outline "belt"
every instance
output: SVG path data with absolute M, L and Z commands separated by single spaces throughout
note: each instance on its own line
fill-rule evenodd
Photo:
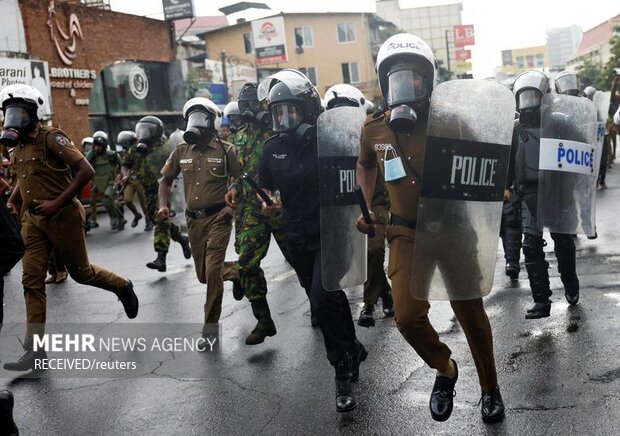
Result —
M 392 213 L 390 215 L 390 225 L 404 226 L 414 230 L 416 229 L 416 220 L 409 220 L 401 217 Z
M 219 212 L 226 207 L 225 203 L 218 203 L 214 205 L 204 209 L 196 210 L 186 209 L 185 214 L 186 216 L 194 219 L 206 217 L 214 214 Z

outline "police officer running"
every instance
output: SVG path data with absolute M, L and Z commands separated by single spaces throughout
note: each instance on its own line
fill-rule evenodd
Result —
M 121 183 L 120 192 L 123 198 L 123 202 L 133 214 L 134 218 L 131 223 L 131 227 L 135 228 L 143 217 L 138 211 L 133 201 L 136 195 L 137 195 L 147 226 L 151 223 L 151 218 L 148 214 L 143 188 L 135 171 L 128 171 L 128 177 L 123 179 Z M 117 136 L 117 145 L 120 145 L 123 150 L 121 153 L 123 160 L 130 149 L 136 146 L 137 142 L 137 138 L 134 131 L 121 131 Z
M 458 378 L 458 368 L 447 345 L 442 342 L 428 319 L 429 302 L 421 297 L 414 298 L 410 292 L 411 282 L 419 279 L 411 271 L 416 266 L 421 276 L 432 273 L 433 265 L 413 265 L 419 202 L 421 195 L 420 183 L 424 166 L 430 96 L 436 84 L 437 72 L 436 61 L 431 49 L 425 41 L 411 34 L 398 34 L 389 38 L 379 49 L 376 67 L 380 86 L 389 110 L 368 117 L 362 132 L 361 149 L 357 167 L 357 180 L 363 190 L 367 205 L 371 202 L 378 164 L 384 176 L 390 200 L 391 216 L 386 235 L 390 244 L 389 274 L 392 284 L 396 324 L 400 332 L 423 360 L 437 372 L 429 403 L 432 418 L 443 422 L 450 417 L 453 407 L 454 387 Z M 491 327 L 481 298 L 450 301 L 453 310 L 467 338 L 477 370 L 482 391 L 481 412 L 484 421 L 495 421 L 504 417 L 504 407 L 497 381 Z M 465 254 L 442 271 L 449 277 L 457 276 L 463 272 L 454 270 L 459 267 L 455 262 L 465 262 Z M 360 217 L 356 225 L 360 231 L 367 233 L 373 228 Z M 452 289 L 454 293 L 470 289 Z M 456 278 L 450 282 L 454 285 L 460 281 Z M 470 282 L 461 281 L 465 288 Z
M 119 298 L 129 318 L 136 318 L 138 311 L 138 301 L 130 281 L 91 264 L 88 259 L 83 228 L 85 217 L 84 208 L 75 197 L 94 174 L 92 167 L 67 136 L 60 130 L 42 126 L 44 103 L 43 96 L 35 89 L 26 85 L 17 84 L 8 86 L 0 93 L 5 129 L 0 140 L 5 146 L 15 147 L 11 161 L 19 179 L 6 207 L 14 214 L 18 214 L 18 208 L 21 203 L 21 233 L 26 247 L 23 262 L 23 283 L 28 327 L 24 344 L 26 352 L 17 362 L 3 365 L 6 370 L 24 371 L 32 369 L 36 359 L 45 357 L 45 351 L 33 351 L 33 333 L 42 334 L 46 320 L 46 308 L 45 277 L 51 248 L 57 251 L 65 263 L 72 278 L 78 282 L 110 291 Z
M 167 220 L 170 213 L 168 203 L 173 181 L 181 172 L 183 176 L 185 198 L 187 206 L 186 214 L 189 236 L 197 276 L 200 283 L 207 284 L 207 293 L 204 308 L 204 324 L 203 334 L 207 334 L 207 324 L 218 323 L 220 318 L 223 296 L 223 280 L 239 280 L 234 262 L 224 262 L 232 228 L 232 208 L 226 206 L 224 199 L 230 178 L 240 176 L 240 167 L 231 144 L 221 141 L 217 133 L 222 115 L 216 105 L 210 100 L 200 97 L 187 100 L 182 111 L 188 126 L 183 136 L 185 143 L 181 143 L 173 150 L 161 171 L 163 177 L 159 183 L 159 203 L 158 220 Z

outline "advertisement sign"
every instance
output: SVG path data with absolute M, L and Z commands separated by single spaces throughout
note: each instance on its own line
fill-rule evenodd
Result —
M 165 18 L 166 21 L 178 20 L 188 18 L 192 18 L 196 15 L 194 13 L 193 0 L 163 0 L 163 6 Z
M 210 95 L 209 99 L 213 101 L 217 105 L 227 105 L 228 99 L 226 93 L 226 85 L 223 83 L 214 83 L 200 82 L 199 85 L 201 89 L 206 89 Z
M 475 44 L 474 27 L 473 25 L 458 25 L 453 27 L 454 45 L 456 47 L 462 47 Z
M 455 52 L 455 56 L 456 60 L 461 61 L 467 60 L 471 59 L 471 50 L 469 50 L 457 49 Z
M 0 58 L 0 91 L 7 86 L 14 84 L 24 84 L 29 85 L 37 89 L 43 95 L 46 118 L 51 117 L 51 95 L 48 63 L 43 61 L 9 58 Z
M 256 61 L 256 65 L 266 65 L 284 62 L 287 62 L 286 41 L 283 17 L 279 16 L 266 19 L 256 20 L 251 23 L 253 38 L 255 43 Z

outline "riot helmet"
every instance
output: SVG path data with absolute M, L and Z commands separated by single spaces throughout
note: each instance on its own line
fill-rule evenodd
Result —
M 596 92 L 597 91 L 595 87 L 591 86 L 587 86 L 583 91 L 585 95 L 588 99 L 593 100 L 594 96 Z
M 327 110 L 334 108 L 344 106 L 358 107 L 366 111 L 366 99 L 361 91 L 353 86 L 348 84 L 338 84 L 329 88 L 326 92 L 324 98 L 325 106 Z
M 150 147 L 162 140 L 164 132 L 163 122 L 158 118 L 154 116 L 146 116 L 139 120 L 135 128 L 135 132 L 138 143 L 136 150 L 140 152 L 146 153 Z
M 380 88 L 388 106 L 391 110 L 390 127 L 397 133 L 407 133 L 414 130 L 419 115 L 426 116 L 430 102 L 430 97 L 437 81 L 437 62 L 430 46 L 423 39 L 411 34 L 401 33 L 388 38 L 380 47 L 377 57 L 376 67 Z
M 105 132 L 101 131 L 96 131 L 93 135 L 93 146 L 96 147 L 100 147 L 102 151 L 98 153 L 100 154 L 108 148 L 108 136 Z
M 186 129 L 183 135 L 185 142 L 189 144 L 197 144 L 203 140 L 208 140 L 213 136 L 217 136 L 217 130 L 221 127 L 222 119 L 222 114 L 216 104 L 207 98 L 201 97 L 196 97 L 187 101 L 183 108 L 183 116 L 187 123 Z
M 15 84 L 5 87 L 0 94 L 0 102 L 4 118 L 3 126 L 4 130 L 0 138 L 0 143 L 9 147 L 13 147 L 17 145 L 22 137 L 33 130 L 37 122 L 43 118 L 44 114 L 44 100 L 42 95 L 36 88 L 23 84 Z
M 579 79 L 576 73 L 569 71 L 564 71 L 555 76 L 555 89 L 558 94 L 563 94 L 575 96 L 579 95 Z
M 225 106 L 224 111 L 224 116 L 222 121 L 223 125 L 226 119 L 231 133 L 235 133 L 241 127 L 242 121 L 242 115 L 239 108 L 239 103 L 236 101 L 231 101 Z
M 300 144 L 307 144 L 315 134 L 317 118 L 322 111 L 319 94 L 309 78 L 299 71 L 292 69 L 285 69 L 263 80 L 259 85 L 257 92 L 259 101 L 267 99 L 269 103 L 268 107 L 272 118 L 272 129 L 275 133 L 283 135 L 293 135 Z
M 550 87 L 549 78 L 543 72 L 536 70 L 529 70 L 521 73 L 516 77 L 513 88 L 516 99 L 517 109 L 520 115 L 520 120 L 526 125 L 532 127 L 538 126 L 540 122 L 540 113 L 543 95 L 550 91 Z
M 136 134 L 132 131 L 124 130 L 126 131 L 121 131 L 117 136 L 117 145 L 120 145 L 122 148 L 126 150 L 137 142 L 137 138 Z

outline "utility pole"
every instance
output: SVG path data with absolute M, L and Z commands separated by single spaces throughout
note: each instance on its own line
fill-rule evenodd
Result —
M 222 74 L 224 84 L 225 94 L 225 101 L 227 104 L 229 100 L 228 95 L 227 73 L 226 68 L 226 51 L 222 49 L 221 54 Z
M 447 67 L 447 71 L 449 72 L 451 71 L 450 64 L 450 56 L 449 43 L 449 39 L 448 35 L 449 33 L 449 29 L 446 29 L 445 32 L 446 53 Z

